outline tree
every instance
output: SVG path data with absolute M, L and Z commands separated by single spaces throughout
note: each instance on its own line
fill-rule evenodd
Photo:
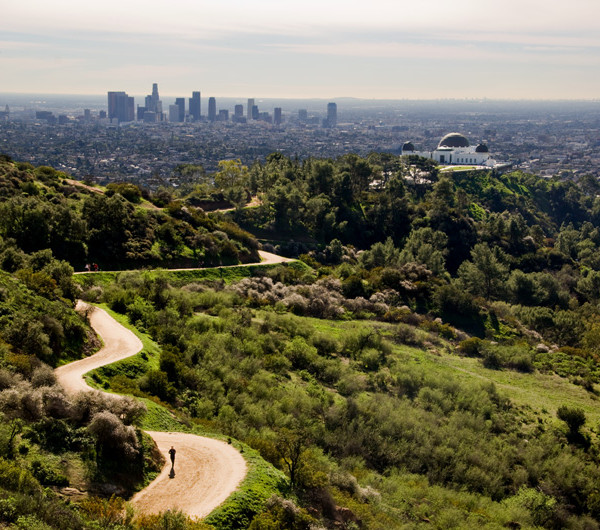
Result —
M 464 262 L 459 268 L 458 273 L 459 277 L 469 291 L 476 295 L 482 296 L 489 300 L 493 297 L 498 296 L 502 290 L 503 284 L 508 274 L 508 268 L 505 264 L 506 257 L 504 253 L 496 247 L 492 250 L 487 243 L 480 243 L 475 246 L 471 252 L 472 261 Z
M 303 456 L 310 443 L 307 437 L 303 434 L 283 427 L 279 432 L 275 446 L 277 452 L 283 463 L 287 469 L 290 476 L 290 486 L 292 489 L 296 487 L 298 473 L 303 465 Z
M 240 187 L 245 187 L 248 183 L 249 172 L 247 166 L 242 165 L 241 160 L 237 159 L 235 160 L 226 160 L 220 161 L 218 165 L 219 169 L 214 175 L 215 185 L 224 191 Z
M 401 253 L 399 260 L 401 264 L 412 262 L 419 263 L 424 265 L 435 274 L 442 274 L 445 270 L 445 261 L 446 247 L 448 243 L 448 238 L 443 232 L 434 230 L 428 227 L 418 229 L 411 232 Z

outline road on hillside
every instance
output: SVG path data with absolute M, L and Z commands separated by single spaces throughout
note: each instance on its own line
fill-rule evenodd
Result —
M 148 432 L 167 461 L 158 477 L 146 488 L 135 495 L 131 501 L 134 507 L 147 514 L 157 513 L 169 509 L 179 509 L 193 517 L 205 517 L 237 489 L 246 474 L 246 463 L 241 454 L 230 445 L 220 441 L 185 433 L 171 432 Z M 137 354 L 142 348 L 142 343 L 132 332 L 121 325 L 103 310 L 80 301 L 77 305 L 77 311 L 89 311 L 90 324 L 105 344 L 95 355 L 58 368 L 55 372 L 59 382 L 70 395 L 82 391 L 94 391 L 83 381 L 83 375 L 91 370 Z M 177 450 L 174 471 L 172 474 L 168 451 L 172 445 Z

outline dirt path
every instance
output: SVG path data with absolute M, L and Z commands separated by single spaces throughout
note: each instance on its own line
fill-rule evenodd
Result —
M 273 264 L 289 262 L 296 261 L 295 259 L 288 258 L 271 253 L 264 251 L 258 251 L 261 258 L 260 265 L 269 264 Z
M 168 463 L 163 468 L 159 476 L 146 488 L 135 495 L 132 500 L 132 505 L 144 513 L 156 513 L 172 508 L 177 508 L 194 517 L 202 517 L 207 515 L 223 502 L 240 484 L 246 473 L 246 463 L 240 453 L 231 446 L 221 441 L 185 433 L 169 432 L 147 432 L 152 437 Z M 104 342 L 104 346 L 94 355 L 58 368 L 55 372 L 58 380 L 69 393 L 93 390 L 83 381 L 83 375 L 93 369 L 134 355 L 142 349 L 142 343 L 131 331 L 125 328 L 103 310 L 80 301 L 77 306 L 78 312 L 91 308 L 90 323 Z M 170 478 L 171 469 L 168 452 L 171 445 L 176 448 L 175 476 Z
M 224 501 L 237 487 L 244 477 L 246 472 L 245 461 L 239 452 L 230 445 L 220 441 L 183 433 L 161 432 L 148 432 L 156 442 L 161 452 L 166 455 L 172 445 L 177 449 L 173 477 L 170 476 L 171 468 L 170 463 L 164 467 L 160 475 L 146 488 L 135 495 L 132 500 L 133 507 L 145 513 L 155 513 L 172 508 L 177 508 L 194 517 L 204 517 Z

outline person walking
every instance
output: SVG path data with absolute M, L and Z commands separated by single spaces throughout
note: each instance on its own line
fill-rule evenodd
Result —
M 167 452 L 169 453 L 172 465 L 172 469 L 174 466 L 176 451 L 174 448 L 174 446 L 171 446 L 170 450 Z

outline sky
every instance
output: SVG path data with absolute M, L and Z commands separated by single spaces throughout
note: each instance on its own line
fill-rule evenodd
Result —
M 490 98 L 495 99 L 600 99 L 600 1 L 596 0 L 313 0 L 101 0 L 0 0 L 0 92 L 51 94 L 101 94 L 114 89 L 133 94 L 149 94 L 153 82 L 159 83 L 161 96 L 188 96 L 196 89 L 204 96 L 301 98 L 432 99 Z

